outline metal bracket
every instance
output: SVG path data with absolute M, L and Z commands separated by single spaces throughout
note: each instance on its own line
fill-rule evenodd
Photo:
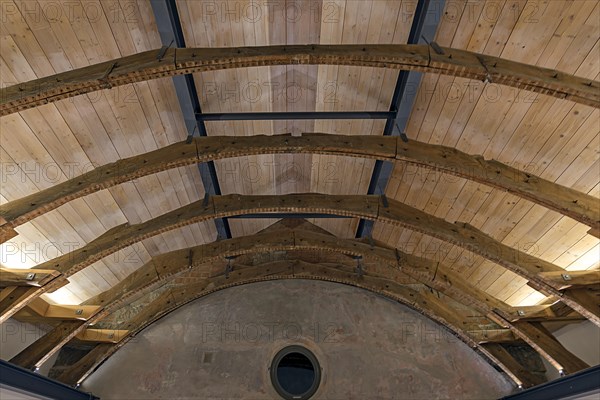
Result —
M 355 269 L 355 271 L 360 279 L 364 274 L 364 268 L 362 264 L 362 256 L 355 256 L 357 257 L 353 257 L 357 260 L 357 265 Z
M 210 194 L 207 192 L 206 192 L 204 197 L 203 200 L 202 205 L 203 207 L 207 207 L 209 203 Z
M 436 54 L 441 55 L 445 55 L 445 53 L 441 47 L 434 41 L 432 41 L 429 43 L 431 47 L 435 52 Z
M 224 258 L 227 260 L 227 264 L 225 268 L 225 278 L 228 279 L 231 272 L 233 272 L 234 268 L 231 264 L 231 260 L 232 260 L 236 257 L 229 256 Z
M 397 122 L 396 121 L 395 126 L 398 132 L 399 136 L 403 142 L 408 143 L 409 141 L 408 137 L 407 137 L 406 133 L 401 130 Z
M 393 249 L 395 250 L 396 259 L 398 264 L 398 267 L 401 271 L 403 262 L 402 260 L 402 257 L 399 250 L 397 248 Z
M 385 194 L 382 194 L 381 197 L 382 203 L 384 207 L 385 208 L 389 208 L 389 205 L 387 197 L 386 198 Z
M 493 83 L 489 70 L 482 57 L 478 55 L 477 58 L 480 63 L 485 70 L 486 71 L 486 75 L 483 81 L 485 83 Z
M 367 239 L 371 248 L 372 249 L 373 249 L 375 244 L 373 240 L 372 236 L 369 232 L 369 235 L 366 236 Z
M 194 127 L 193 132 L 187 136 L 186 140 L 186 144 L 191 144 L 195 135 L 195 134 L 198 129 L 198 125 L 196 124 Z
M 562 273 L 564 274 L 561 274 L 562 279 L 566 281 L 568 281 L 572 280 L 572 279 L 571 275 L 567 273 Z
M 193 250 L 190 249 L 188 255 L 188 269 L 192 269 L 193 265 L 192 266 L 193 260 Z
M 172 39 L 168 46 L 166 45 L 164 45 L 160 48 L 156 58 L 159 61 L 161 61 L 164 57 L 168 49 L 170 48 L 174 41 L 174 39 Z
M 104 88 L 106 89 L 108 88 L 112 88 L 112 84 L 108 81 L 108 77 L 113 70 L 118 66 L 118 62 L 113 62 L 109 67 L 98 81 L 102 83 Z

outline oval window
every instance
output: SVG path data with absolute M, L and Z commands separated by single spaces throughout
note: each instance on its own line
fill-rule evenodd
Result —
M 290 346 L 283 349 L 277 353 L 271 365 L 270 371 L 272 383 L 278 394 L 287 400 L 302 400 L 309 399 L 317 390 L 319 386 L 321 376 L 321 372 L 319 364 L 314 354 L 307 349 L 301 346 Z

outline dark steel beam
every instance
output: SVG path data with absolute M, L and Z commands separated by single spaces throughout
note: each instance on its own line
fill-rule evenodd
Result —
M 64 384 L 41 375 L 9 363 L 0 359 L 0 387 L 6 387 L 15 391 L 31 395 L 35 395 L 51 399 L 86 400 L 97 400 L 99 398 L 91 394 L 80 391 Z
M 188 133 L 188 137 L 192 137 L 197 129 L 199 136 L 207 136 L 206 128 L 203 120 L 201 107 L 194 80 L 192 74 L 172 77 Z M 177 47 L 186 47 L 184 36 L 175 0 L 151 0 L 151 4 L 163 46 L 169 46 L 173 44 Z M 214 162 L 197 164 L 199 169 L 205 192 L 210 195 L 221 195 L 221 191 Z M 232 238 L 227 218 L 215 219 L 218 239 Z
M 310 218 L 354 218 L 349 216 L 328 214 L 318 213 L 253 213 L 247 214 L 228 217 L 234 219 L 251 219 L 274 218 L 281 219 L 288 218 L 303 218 L 301 219 Z
M 322 112 L 270 112 L 230 113 L 212 113 L 196 114 L 197 118 L 203 121 L 221 121 L 244 120 L 250 121 L 257 120 L 313 120 L 336 119 L 386 119 L 395 118 L 395 112 L 375 111 L 342 111 L 338 112 L 328 111 Z
M 400 71 L 390 105 L 390 111 L 393 115 L 387 119 L 383 135 L 404 135 L 405 128 L 415 99 L 422 74 L 418 72 Z M 445 0 L 418 0 L 410 32 L 407 40 L 407 44 L 418 44 L 424 35 L 432 41 L 442 16 Z M 393 170 L 393 163 L 378 160 L 375 164 L 368 190 L 368 194 L 384 194 Z M 361 219 L 359 223 L 356 235 L 357 238 L 371 236 L 374 222 Z
M 567 399 L 584 398 L 595 399 L 600 397 L 600 364 L 574 374 L 563 377 L 528 389 L 518 393 L 504 397 L 500 400 L 520 400 Z

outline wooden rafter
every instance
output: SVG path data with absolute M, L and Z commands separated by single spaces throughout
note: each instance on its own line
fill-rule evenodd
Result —
M 58 271 L 52 270 L 37 270 L 33 272 L 26 269 L 16 269 L 0 268 L 0 288 L 11 286 L 31 286 L 36 287 L 43 286 L 61 275 Z
M 191 143 L 181 142 L 144 154 L 125 159 L 97 168 L 82 175 L 36 193 L 0 206 L 0 215 L 6 223 L 0 227 L 0 244 L 3 237 L 10 238 L 12 229 L 77 198 L 141 177 L 173 168 L 226 158 L 260 154 L 295 153 L 325 154 L 372 158 L 389 161 L 406 162 L 423 167 L 441 171 L 507 191 L 570 217 L 593 228 L 600 228 L 600 202 L 597 198 L 557 184 L 493 160 L 485 160 L 481 157 L 470 155 L 453 148 L 414 141 L 404 142 L 397 137 L 332 135 L 309 133 L 297 138 L 289 135 L 238 137 L 195 137 Z
M 105 360 L 117 350 L 120 346 L 116 344 L 106 343 L 99 343 L 89 352 L 74 364 L 65 369 L 54 378 L 68 385 L 75 385 L 96 368 Z
M 522 382 L 524 387 L 535 386 L 544 382 L 542 378 L 532 373 L 517 362 L 511 354 L 499 343 L 483 343 L 481 346 L 486 354 L 498 364 L 503 366 L 508 369 Z
M 543 276 L 547 272 L 565 272 L 562 268 L 504 244 L 467 224 L 461 223 L 451 223 L 394 200 L 385 200 L 379 196 L 366 195 L 344 196 L 313 194 L 294 194 L 280 196 L 248 196 L 238 195 L 216 196 L 187 205 L 140 224 L 132 225 L 124 224 L 111 229 L 96 239 L 81 248 L 41 264 L 36 268 L 57 270 L 68 276 L 121 249 L 157 234 L 194 223 L 217 218 L 250 213 L 291 212 L 323 213 L 363 218 L 408 228 L 462 247 L 474 253 L 482 256 L 527 279 L 531 285 L 547 294 L 557 296 L 570 307 L 595 323 L 600 325 L 600 306 L 592 300 L 586 300 L 587 296 L 584 292 L 577 296 L 563 295 L 564 281 L 557 275 Z M 599 271 L 590 271 L 587 281 L 598 283 L 600 276 Z
M 124 322 L 123 326 L 130 330 L 131 336 L 164 315 L 193 300 L 206 295 L 229 287 L 268 280 L 283 279 L 316 279 L 346 284 L 358 287 L 378 293 L 407 305 L 442 324 L 452 331 L 470 346 L 475 348 L 479 345 L 468 333 L 462 330 L 461 324 L 464 323 L 461 316 L 444 302 L 427 291 L 418 292 L 384 278 L 370 276 L 366 273 L 359 278 L 354 272 L 342 271 L 334 268 L 302 262 L 270 262 L 267 269 L 265 265 L 239 269 L 228 278 L 222 275 L 208 279 L 201 284 L 196 283 L 192 285 L 175 286 L 166 290 L 154 300 L 144 306 L 139 313 L 133 315 L 131 319 Z M 59 379 L 69 378 L 69 383 L 76 383 L 86 376 L 90 369 L 99 364 L 97 354 L 91 352 L 88 358 L 95 360 L 93 366 L 82 368 L 76 364 L 66 369 Z M 106 348 L 106 354 L 102 361 L 112 354 L 128 340 L 129 336 L 112 348 Z
M 0 292 L 0 323 L 4 322 L 13 315 L 43 294 L 57 289 L 67 284 L 68 280 L 61 274 L 56 276 L 51 280 L 47 282 L 42 286 L 12 286 L 4 287 Z M 30 273 L 36 273 L 36 271 L 30 271 Z
M 46 318 L 68 320 L 87 320 L 99 311 L 99 307 L 92 305 L 61 305 L 51 304 L 40 298 L 37 298 L 29 303 L 28 307 L 40 316 Z
M 282 46 L 263 46 L 239 48 L 193 48 L 153 50 L 61 73 L 19 84 L 0 90 L 0 115 L 5 115 L 47 103 L 89 92 L 162 77 L 205 71 L 248 67 L 293 64 L 310 64 L 364 66 L 417 71 L 455 76 L 496 83 L 567 99 L 596 107 L 600 107 L 600 82 L 582 78 L 552 70 L 458 49 L 441 48 L 441 55 L 424 45 L 286 45 Z
M 86 303 L 100 304 L 105 308 L 85 324 L 95 324 L 113 311 L 130 302 L 144 292 L 162 285 L 184 271 L 229 256 L 276 250 L 295 250 L 299 248 L 313 250 L 339 252 L 350 255 L 359 255 L 388 265 L 396 270 L 400 269 L 406 274 L 474 309 L 489 317 L 493 322 L 498 321 L 500 326 L 513 330 L 519 329 L 503 316 L 518 314 L 516 310 L 457 279 L 445 266 L 413 256 L 404 254 L 396 250 L 368 244 L 354 240 L 344 240 L 312 231 L 290 230 L 286 231 L 276 230 L 256 235 L 222 241 L 189 249 L 171 252 L 157 257 L 133 273 L 114 287 L 100 295 L 88 300 Z M 28 363 L 24 367 L 31 367 L 48 358 L 49 354 L 41 354 L 36 346 L 32 346 L 30 350 L 26 348 L 19 356 Z M 66 342 L 57 334 L 48 334 L 49 338 L 44 341 L 44 350 L 52 354 L 59 350 Z M 450 310 L 436 309 L 432 312 L 428 307 L 425 311 L 456 322 L 462 320 Z M 332 279 L 337 274 L 350 275 L 332 267 L 319 266 L 327 270 L 321 274 Z M 277 275 L 275 270 L 265 267 L 260 271 L 268 276 Z M 72 332 L 68 332 L 71 337 L 82 332 L 86 327 L 82 324 Z M 559 367 L 552 353 L 541 353 Z M 397 283 L 385 278 L 370 277 L 367 279 L 383 279 L 388 282 L 386 288 Z M 238 277 L 246 276 L 246 272 L 236 271 L 232 276 Z M 136 325 L 134 321 L 124 328 L 133 331 Z M 526 333 L 521 332 L 517 335 L 530 343 Z M 309 276 L 303 271 L 298 271 L 294 276 Z M 289 263 L 284 264 L 278 268 L 289 268 Z M 54 347 L 50 347 L 48 343 L 54 341 Z M 169 303 L 173 301 L 170 297 L 165 301 Z M 228 279 L 222 276 L 218 279 Z
M 57 348 L 60 348 L 79 333 L 81 327 L 86 325 L 85 321 L 77 320 L 72 321 L 63 321 L 55 328 L 45 335 L 39 338 L 33 343 L 11 359 L 10 362 L 28 369 L 32 369 L 40 366 L 54 354 Z

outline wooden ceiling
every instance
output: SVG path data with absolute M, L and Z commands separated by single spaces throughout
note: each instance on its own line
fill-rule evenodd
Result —
M 597 107 L 517 88 L 449 75 L 424 73 L 416 97 L 405 133 L 411 141 L 442 145 L 499 162 L 593 197 L 600 209 L 600 115 Z M 185 140 L 188 134 L 172 79 L 166 76 L 79 95 L 0 117 L 0 205 L 5 205 L 72 179 L 103 165 L 156 150 Z M 80 2 L 2 1 L 0 81 L 2 88 L 162 47 L 151 4 L 145 1 L 87 1 Z M 447 221 L 465 223 L 505 245 L 569 271 L 598 271 L 600 264 L 600 240 L 589 232 L 590 226 L 517 195 L 473 180 L 398 160 L 384 193 L 388 198 Z M 268 3 L 244 1 L 176 2 L 187 47 L 234 47 L 317 44 L 406 44 L 417 2 L 393 0 L 303 1 L 282 0 Z M 600 80 L 600 4 L 596 1 L 555 1 L 493 0 L 486 2 L 447 1 L 434 39 L 439 45 L 546 68 L 594 81 Z M 1 268 L 30 269 L 71 253 L 123 223 L 142 224 L 206 197 L 197 165 L 187 165 L 136 178 L 70 201 L 15 228 L 18 235 L 0 246 Z M 193 72 L 202 112 L 353 111 L 388 111 L 398 76 L 397 69 L 347 65 L 297 65 L 292 64 Z M 335 195 L 366 195 L 375 160 L 327 153 L 257 154 L 214 160 L 222 194 L 279 195 L 308 192 Z M 474 298 L 490 297 L 511 307 L 547 306 L 557 300 L 530 287 L 527 280 L 480 251 L 417 229 L 376 221 L 370 242 L 442 264 L 476 290 Z M 162 254 L 216 242 L 217 232 L 212 218 L 148 237 L 103 257 L 68 277 L 69 284 L 42 296 L 48 303 L 64 306 L 87 304 L 117 290 Z M 385 120 L 343 120 L 207 121 L 207 136 L 247 136 L 310 132 L 356 136 L 383 135 Z M 312 218 L 309 222 L 341 239 L 355 238 L 359 218 Z M 251 236 L 277 223 L 278 219 L 229 219 L 233 238 Z M 213 262 L 213 268 L 224 268 L 223 261 Z M 418 283 L 403 275 L 404 283 Z

